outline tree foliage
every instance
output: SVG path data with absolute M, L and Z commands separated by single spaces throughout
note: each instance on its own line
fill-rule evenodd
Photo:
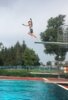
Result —
M 51 60 L 50 62 L 49 60 L 46 64 L 47 66 L 51 66 L 52 64 Z
M 28 66 L 26 65 L 32 66 L 33 65 L 34 66 L 39 65 L 39 58 L 37 54 L 36 55 L 35 51 L 27 47 L 27 44 L 26 46 L 25 41 L 23 41 L 22 45 L 18 42 L 13 46 L 12 46 L 9 48 L 3 46 L 3 48 L 1 48 L 0 53 L 0 65 L 3 66 L 15 66 L 19 65 L 24 66 Z
M 63 26 L 65 21 L 65 19 L 64 21 L 65 15 L 60 15 L 54 18 L 52 16 L 48 21 L 46 30 L 40 34 L 41 36 L 41 40 L 44 41 L 48 41 L 51 42 L 49 41 L 54 42 L 60 41 L 58 42 L 63 42 L 63 36 L 62 38 L 63 34 L 63 31 L 64 33 L 63 28 L 65 26 Z M 44 52 L 48 54 L 55 54 L 56 56 L 55 55 L 55 60 L 59 60 L 63 61 L 65 58 L 66 53 L 68 49 L 66 48 L 62 45 L 60 46 L 61 45 L 48 44 L 44 44 L 45 49 Z M 60 35 L 62 36 L 58 36 L 58 34 Z M 63 27 L 61 27 L 62 25 Z M 67 32 L 68 34 L 68 31 Z M 59 38 L 59 39 L 58 40 L 58 38 Z M 59 57 L 60 57 L 60 58 L 59 59 Z

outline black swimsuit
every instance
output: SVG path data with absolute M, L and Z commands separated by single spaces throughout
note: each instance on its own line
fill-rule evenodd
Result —
M 33 29 L 31 27 L 30 32 L 31 33 L 33 33 Z

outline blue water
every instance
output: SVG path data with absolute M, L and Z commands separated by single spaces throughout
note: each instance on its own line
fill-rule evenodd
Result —
M 22 81 L 18 80 L 0 80 L 0 100 L 68 100 L 68 91 L 63 89 L 63 88 L 60 87 L 54 84 L 46 83 L 45 83 L 41 81 L 34 81 L 20 80 Z

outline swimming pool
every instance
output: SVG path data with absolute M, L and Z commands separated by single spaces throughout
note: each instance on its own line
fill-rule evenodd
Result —
M 26 80 L 0 80 L 0 100 L 68 100 L 68 91 L 63 89 L 63 88 L 60 87 L 55 84 L 45 83 L 41 81 L 32 81 L 28 80 L 30 81 Z

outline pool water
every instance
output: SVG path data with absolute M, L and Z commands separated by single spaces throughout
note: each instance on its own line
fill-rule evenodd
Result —
M 21 80 L 0 80 L 0 100 L 68 100 L 68 91 L 63 89 L 63 88 L 60 87 L 55 84 L 45 83 L 41 81 L 35 81 Z

